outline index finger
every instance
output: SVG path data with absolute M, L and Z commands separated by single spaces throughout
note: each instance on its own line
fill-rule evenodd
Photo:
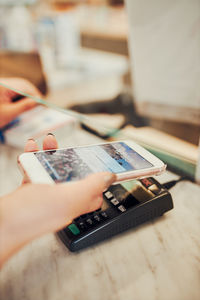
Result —
M 29 138 L 27 142 L 24 149 L 25 152 L 35 152 L 39 150 L 38 146 L 36 142 L 33 138 Z
M 58 144 L 56 139 L 54 135 L 52 133 L 48 133 L 46 137 L 44 138 L 43 143 L 43 150 L 49 150 L 56 149 L 58 148 Z

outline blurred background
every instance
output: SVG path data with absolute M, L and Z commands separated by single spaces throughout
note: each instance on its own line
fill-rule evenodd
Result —
M 63 108 L 69 108 L 86 114 L 101 115 L 108 120 L 112 120 L 115 127 L 124 127 L 131 125 L 131 129 L 138 128 L 149 128 L 158 130 L 151 134 L 151 139 L 162 143 L 161 133 L 165 133 L 198 146 L 200 127 L 200 95 L 199 91 L 200 81 L 200 33 L 200 5 L 198 0 L 187 1 L 129 0 L 125 3 L 120 0 L 0 0 L 0 77 L 9 77 L 18 76 L 28 79 L 35 84 L 49 101 Z M 144 134 L 149 139 L 149 131 L 142 130 L 138 133 L 133 131 L 133 137 Z

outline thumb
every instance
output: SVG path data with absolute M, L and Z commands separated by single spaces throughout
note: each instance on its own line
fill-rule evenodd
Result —
M 101 172 L 103 173 L 98 173 L 91 175 L 84 179 L 79 181 L 68 184 L 63 184 L 65 191 L 65 199 L 68 199 L 67 204 L 69 211 L 70 211 L 71 219 L 73 219 L 81 215 L 95 210 L 101 207 L 102 201 L 102 195 L 103 191 L 107 189 L 112 183 L 116 181 L 116 175 L 112 173 L 106 172 Z
M 84 194 L 84 195 L 87 199 L 89 197 L 93 199 L 94 198 L 100 195 L 101 195 L 104 190 L 108 189 L 111 184 L 116 181 L 116 176 L 114 173 L 106 172 L 100 172 L 102 173 L 98 173 L 90 175 L 84 179 L 79 182 L 81 182 Z M 78 182 L 74 183 L 76 184 L 78 188 Z

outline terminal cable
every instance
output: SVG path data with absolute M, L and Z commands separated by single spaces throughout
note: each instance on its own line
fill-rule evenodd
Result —
M 172 180 L 167 182 L 163 184 L 162 184 L 165 188 L 169 190 L 173 187 L 178 183 L 181 181 L 186 180 L 190 180 L 190 181 L 192 180 L 188 178 L 184 176 L 185 177 L 180 177 L 180 178 L 176 180 Z

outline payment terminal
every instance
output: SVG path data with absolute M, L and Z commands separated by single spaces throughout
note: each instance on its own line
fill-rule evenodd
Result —
M 57 233 L 65 245 L 72 251 L 77 251 L 95 244 L 136 226 L 152 219 L 160 216 L 173 208 L 172 198 L 169 192 L 159 183 L 153 178 L 146 178 L 139 180 L 134 180 L 110 186 L 108 190 L 103 193 L 103 203 L 102 208 L 94 212 L 83 215 L 76 219 L 64 229 Z

